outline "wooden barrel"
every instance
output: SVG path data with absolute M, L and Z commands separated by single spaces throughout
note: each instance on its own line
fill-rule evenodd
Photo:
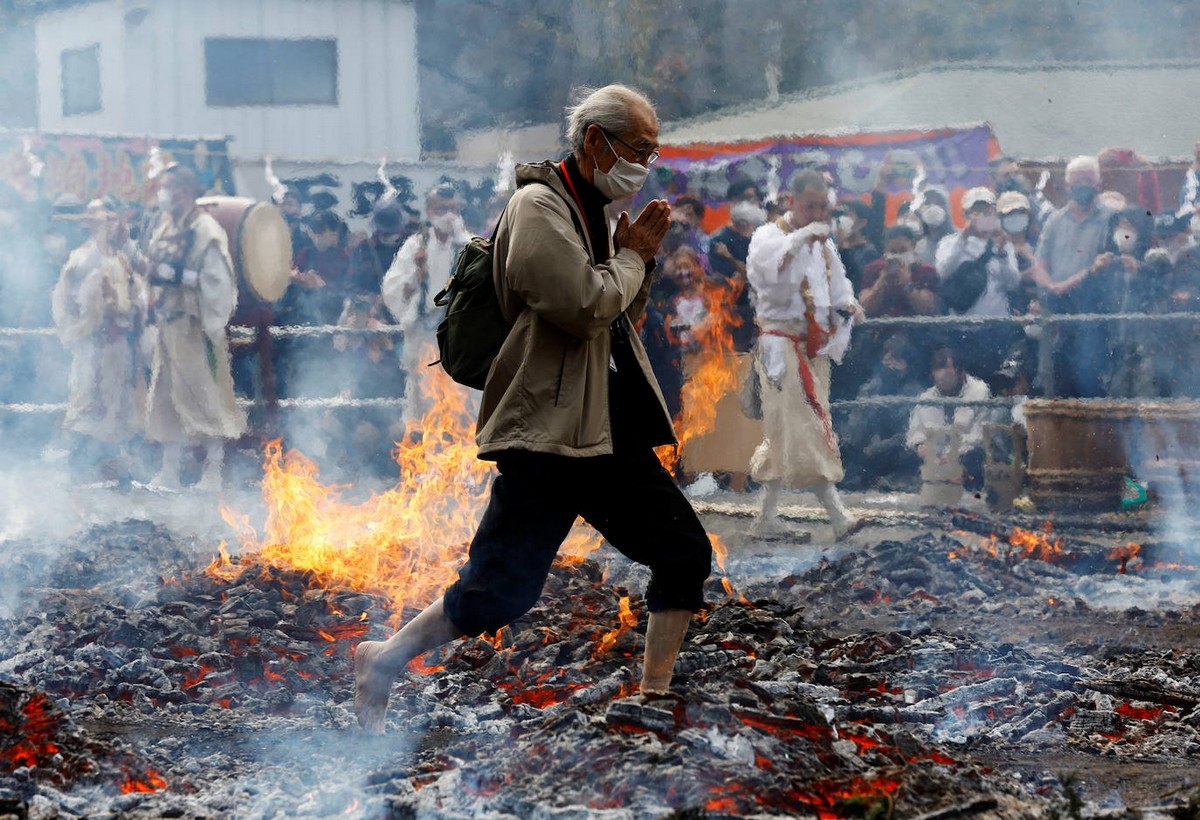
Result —
M 1156 401 L 1142 404 L 1133 422 L 1133 449 L 1131 453 L 1138 478 L 1148 483 L 1156 498 L 1185 497 L 1194 501 L 1200 493 L 1200 402 L 1190 401 Z
M 1189 493 L 1190 477 L 1200 477 L 1200 402 L 1180 401 L 1033 399 L 1025 403 L 1028 434 L 1028 480 L 1031 499 L 1040 507 L 1048 510 L 1113 511 L 1119 509 L 1125 476 L 1134 476 L 1149 483 L 1156 493 Z

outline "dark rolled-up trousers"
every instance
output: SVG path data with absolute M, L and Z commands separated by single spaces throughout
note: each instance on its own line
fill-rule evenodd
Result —
M 488 503 L 469 550 L 469 558 L 444 596 L 445 613 L 454 625 L 468 636 L 495 631 L 522 615 L 537 602 L 555 555 L 579 515 L 624 555 L 652 570 L 645 597 L 649 612 L 671 609 L 699 610 L 703 602 L 703 585 L 710 573 L 712 551 L 709 538 L 689 502 L 650 449 L 618 454 L 578 458 L 521 451 L 502 454 L 496 461 L 500 473 L 494 481 Z

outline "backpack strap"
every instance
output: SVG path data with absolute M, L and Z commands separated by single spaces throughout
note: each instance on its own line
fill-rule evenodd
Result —
M 472 237 L 471 244 L 485 243 L 488 251 L 493 247 L 508 206 L 511 202 L 511 197 L 498 217 L 489 238 Z M 449 303 L 450 295 L 453 291 L 456 283 L 456 277 L 452 276 L 443 288 L 434 296 L 433 303 L 439 307 L 444 307 Z M 586 234 L 575 212 L 563 197 L 555 191 L 568 206 L 568 210 L 576 231 L 584 241 L 587 247 Z M 529 184 L 542 184 L 554 190 L 553 186 L 539 180 L 534 180 Z

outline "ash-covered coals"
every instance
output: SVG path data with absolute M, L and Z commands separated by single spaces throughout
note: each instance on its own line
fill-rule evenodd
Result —
M 150 792 L 166 788 L 168 784 L 155 769 L 122 744 L 97 738 L 79 726 L 43 692 L 0 680 L 0 775 L 16 787 L 15 792 L 29 796 L 40 783 L 62 789 L 81 784 L 100 785 L 115 793 Z
M 612 809 L 650 818 L 685 809 L 716 815 L 877 813 L 907 816 L 959 806 L 987 806 L 993 817 L 1025 817 L 1040 798 L 1014 778 L 964 761 L 980 754 L 1075 748 L 1178 762 L 1197 755 L 1195 695 L 1200 674 L 1186 656 L 1097 642 L 1048 648 L 920 622 L 926 615 L 989 610 L 1060 623 L 1062 609 L 1090 617 L 1087 608 L 1046 602 L 1046 583 L 1067 583 L 1079 568 L 989 555 L 950 556 L 966 539 L 925 537 L 858 548 L 805 574 L 738 591 L 754 599 L 718 602 L 695 619 L 678 662 L 673 698 L 643 702 L 636 695 L 647 612 L 638 594 L 609 582 L 610 569 L 592 560 L 558 562 L 535 609 L 495 636 L 457 641 L 414 662 L 393 690 L 389 733 L 376 743 L 353 732 L 351 654 L 358 639 L 386 637 L 393 613 L 375 596 L 330 587 L 315 575 L 255 563 L 253 558 L 210 575 L 203 567 L 212 554 L 177 566 L 150 536 L 138 563 L 153 585 L 134 593 L 109 585 L 40 591 L 19 618 L 0 622 L 0 677 L 33 683 L 89 730 L 119 732 L 136 745 L 167 788 L 121 795 L 109 808 L 206 816 L 276 812 L 408 816 L 417 813 L 597 814 Z M 1185 626 L 1193 615 L 1141 612 L 1135 622 Z M 32 797 L 69 808 L 79 791 L 52 792 L 35 783 Z M 870 611 L 885 628 L 850 621 L 850 611 Z
M 38 615 L 27 616 L 9 627 L 7 658 L 0 660 L 0 673 L 38 682 L 57 696 L 130 702 L 146 714 L 161 708 L 196 712 L 252 701 L 256 710 L 279 711 L 291 709 L 298 694 L 317 693 L 303 703 L 304 708 L 326 701 L 332 688 L 347 687 L 351 648 L 370 628 L 371 620 L 382 622 L 386 616 L 372 596 L 317 587 L 314 575 L 255 565 L 228 582 L 197 571 L 163 582 L 155 595 L 129 605 L 111 600 L 101 589 L 49 591 L 42 599 Z

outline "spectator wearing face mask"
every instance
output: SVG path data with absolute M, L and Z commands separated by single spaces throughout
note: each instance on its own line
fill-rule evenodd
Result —
M 864 490 L 871 486 L 889 490 L 915 490 L 919 460 L 913 451 L 906 447 L 907 415 L 905 408 L 894 406 L 859 406 L 849 412 L 840 439 L 845 474 L 842 487 L 849 490 Z M 855 398 L 866 399 L 884 396 L 916 396 L 923 391 L 923 377 L 916 364 L 924 358 L 903 334 L 896 334 L 885 340 L 871 376 L 859 390 Z
M 868 317 L 892 317 L 937 314 L 939 309 L 938 275 L 933 267 L 920 261 L 915 251 L 916 236 L 908 226 L 897 225 L 885 230 L 884 257 L 871 262 L 863 272 L 860 301 Z
M 936 257 L 937 272 L 943 284 L 966 261 L 980 258 L 986 253 L 991 257 L 987 265 L 987 284 L 972 305 L 960 311 L 964 315 L 991 316 L 1007 315 L 1009 308 L 1008 294 L 1017 286 L 1019 274 L 1015 250 L 1006 233 L 1002 230 L 993 191 L 983 187 L 969 189 L 963 196 L 962 207 L 968 221 L 962 231 L 942 239 L 938 246 Z
M 931 265 L 935 264 L 937 247 L 942 239 L 954 233 L 954 227 L 949 215 L 949 200 L 945 191 L 938 187 L 928 187 L 921 192 L 920 201 L 913 212 L 920 226 L 921 234 L 915 247 L 916 253 L 921 262 Z
M 937 432 L 950 427 L 957 432 L 959 440 L 957 455 L 948 451 L 934 454 L 944 463 L 957 456 L 963 468 L 963 488 L 969 491 L 983 489 L 983 424 L 990 415 L 986 406 L 958 406 L 929 404 L 915 406 L 910 414 L 905 444 L 923 460 L 927 459 L 927 448 L 937 445 Z M 954 398 L 976 401 L 986 400 L 991 397 L 987 383 L 967 373 L 953 349 L 943 348 L 935 352 L 931 361 L 933 386 L 919 395 L 923 399 Z
M 1042 232 L 1036 254 L 1045 267 L 1049 280 L 1043 300 L 1043 309 L 1050 313 L 1079 313 L 1097 309 L 1102 295 L 1087 280 L 1102 267 L 1098 260 L 1109 232 L 1110 211 L 1097 202 L 1100 180 L 1099 163 L 1095 157 L 1081 155 L 1071 160 L 1066 167 L 1065 180 L 1072 199 L 1048 218 Z M 1055 395 L 1073 397 L 1093 397 L 1103 395 L 1102 376 L 1106 349 L 1103 326 L 1075 324 L 1056 327 L 1051 341 L 1053 356 L 1053 377 L 1051 385 Z
M 1014 315 L 1025 315 L 1037 298 L 1037 289 L 1049 285 L 1049 278 L 1043 265 L 1036 255 L 1036 240 L 1034 235 L 1033 212 L 1029 199 L 1025 194 L 1010 190 L 1000 194 L 997 200 L 997 210 L 1002 230 L 1012 245 L 1021 279 L 1019 287 L 1010 294 L 1010 306 Z
M 867 238 L 866 233 L 871 217 L 871 207 L 861 200 L 852 199 L 842 202 L 834 218 L 835 240 L 846 271 L 846 275 L 856 292 L 860 289 L 863 272 L 868 265 L 880 258 L 879 249 Z
M 349 272 L 349 284 L 354 294 L 368 296 L 381 301 L 381 284 L 403 242 L 412 231 L 406 208 L 395 200 L 376 203 L 371 216 L 372 234 L 354 247 L 350 257 Z
M 1006 233 L 1001 227 L 994 193 L 985 187 L 975 187 L 965 192 L 961 205 L 968 222 L 961 232 L 942 238 L 937 250 L 936 263 L 944 306 L 949 302 L 948 312 L 955 315 L 976 316 L 1007 316 L 1010 312 L 1010 294 L 1017 290 L 1020 280 L 1016 252 Z M 1014 327 L 963 329 L 956 332 L 951 343 L 957 347 L 964 366 L 976 372 L 991 372 L 1001 363 L 1005 351 L 1015 343 L 1020 331 Z M 987 277 L 973 280 L 973 287 L 965 283 L 971 263 L 983 264 Z
M 1145 260 L 1152 238 L 1153 223 L 1142 208 L 1128 208 L 1111 216 L 1102 266 L 1096 277 L 1104 286 L 1110 313 L 1158 313 L 1169 311 L 1170 283 L 1161 266 Z M 1178 330 L 1151 323 L 1130 321 L 1111 325 L 1108 336 L 1109 354 L 1108 395 L 1114 397 L 1159 397 L 1169 395 L 1169 373 L 1166 367 L 1171 342 L 1168 334 Z

